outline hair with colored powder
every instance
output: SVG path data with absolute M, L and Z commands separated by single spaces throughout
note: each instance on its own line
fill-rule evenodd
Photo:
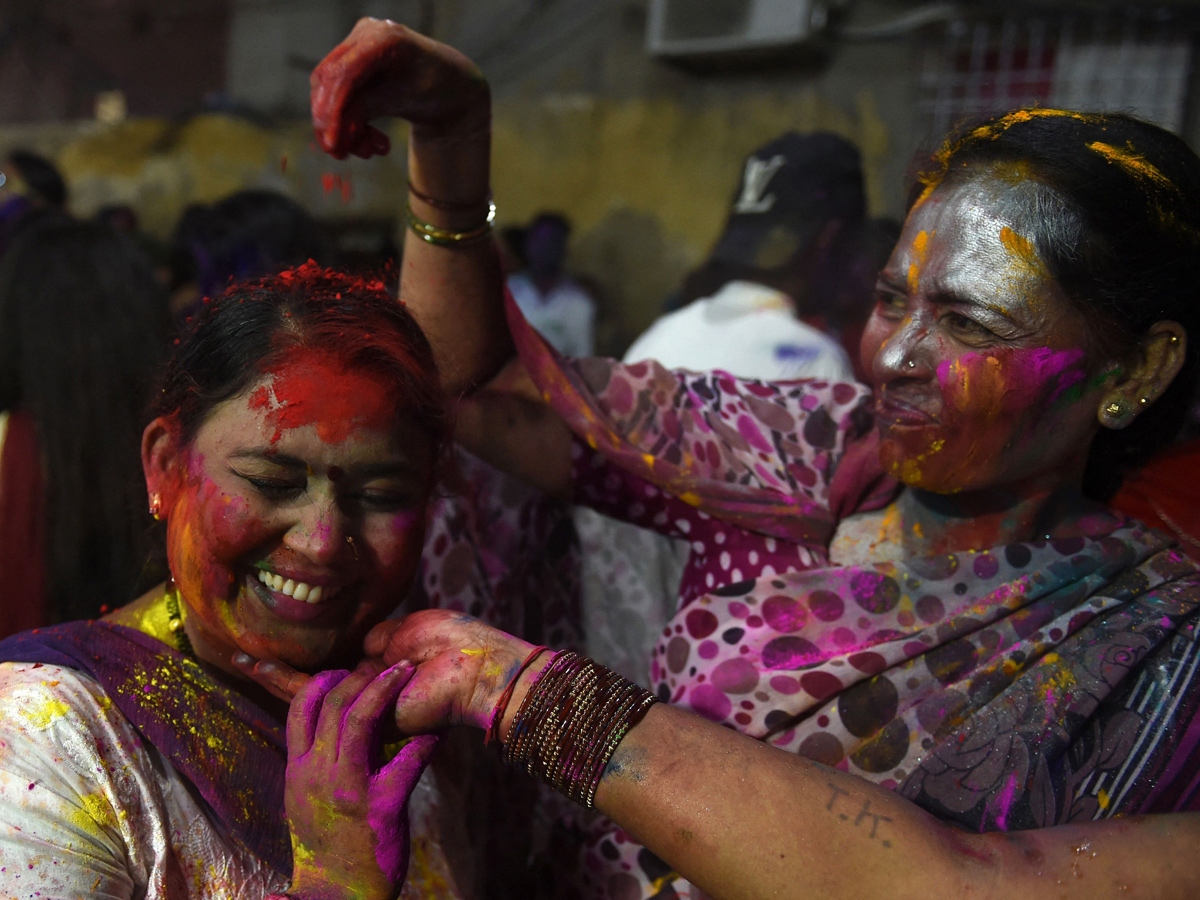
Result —
M 1200 158 L 1175 134 L 1127 115 L 1083 113 L 1048 109 L 1023 109 L 971 124 L 949 138 L 912 185 L 910 207 L 939 185 L 985 175 L 1009 178 L 1031 189 L 1022 220 L 1040 258 L 1064 293 L 1087 315 L 1096 348 L 1115 356 L 1130 350 L 1155 321 L 1174 320 L 1190 335 L 1184 366 L 1164 394 L 1123 431 L 1101 430 L 1089 455 L 1085 492 L 1104 500 L 1118 488 L 1123 473 L 1140 464 L 1176 437 L 1196 399 L 1200 367 L 1200 306 L 1195 295 L 1200 284 Z
M 207 301 L 189 323 L 166 369 L 150 414 L 174 419 L 181 442 L 189 443 L 215 405 L 241 394 L 277 364 L 309 349 L 333 355 L 349 368 L 377 374 L 394 387 L 396 416 L 409 418 L 430 440 L 435 472 L 443 462 L 449 442 L 449 419 L 431 348 L 412 315 L 381 282 L 341 273 L 310 262 L 293 269 L 237 284 Z

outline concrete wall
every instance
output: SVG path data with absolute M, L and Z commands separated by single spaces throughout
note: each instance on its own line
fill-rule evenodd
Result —
M 750 73 L 689 71 L 648 58 L 644 51 L 646 0 L 240 0 L 232 9 L 227 82 L 233 106 L 257 110 L 262 116 L 205 115 L 179 123 L 143 119 L 106 126 L 92 122 L 5 130 L 0 145 L 31 144 L 57 157 L 70 181 L 76 210 L 85 215 L 106 202 L 128 202 L 138 209 L 148 230 L 165 235 L 187 203 L 212 201 L 244 185 L 285 189 L 321 216 L 395 215 L 403 187 L 403 128 L 391 128 L 397 149 L 388 160 L 335 162 L 314 151 L 302 113 L 307 95 L 306 65 L 334 45 L 361 12 L 385 15 L 425 28 L 475 57 L 493 82 L 495 97 L 494 187 L 501 223 L 523 223 L 541 209 L 563 210 L 576 224 L 570 265 L 596 283 L 603 303 L 605 348 L 616 352 L 656 316 L 661 301 L 705 255 L 720 228 L 746 153 L 786 129 L 828 129 L 854 140 L 862 150 L 872 214 L 901 214 L 903 173 L 916 147 L 927 142 L 917 110 L 917 35 L 863 43 L 841 43 L 780 68 Z M 854 22 L 883 21 L 913 6 L 898 0 L 860 0 L 853 4 Z

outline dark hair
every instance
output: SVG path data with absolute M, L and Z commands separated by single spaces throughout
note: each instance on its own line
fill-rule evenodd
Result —
M 120 605 L 130 598 L 144 557 L 147 525 L 139 452 L 144 410 L 153 377 L 166 348 L 166 297 L 150 262 L 132 239 L 98 223 L 52 220 L 22 232 L 0 264 L 0 410 L 27 410 L 34 422 L 45 473 L 43 558 L 48 598 L 59 619 L 95 616 L 103 604 Z
M 67 193 L 65 183 L 60 173 L 53 163 L 43 157 L 25 150 L 12 150 L 8 155 L 7 160 L 20 176 L 34 196 L 48 206 L 59 208 L 65 206 Z
M 974 177 L 990 171 L 1027 181 L 1034 189 L 1035 207 L 1028 219 L 1031 239 L 1053 278 L 1077 306 L 1086 312 L 1097 345 L 1115 353 L 1130 349 L 1156 320 L 1175 320 L 1189 335 L 1184 366 L 1164 393 L 1124 431 L 1102 430 L 1092 445 L 1084 491 L 1105 500 L 1118 488 L 1123 474 L 1166 446 L 1179 432 L 1195 399 L 1200 369 L 1200 160 L 1182 139 L 1158 127 L 1126 115 L 1081 113 L 1046 109 L 1021 109 L 969 126 L 948 140 L 913 186 L 909 205 L 940 183 Z
M 212 294 L 223 290 L 230 280 L 240 280 L 269 274 L 312 260 L 328 265 L 333 261 L 333 243 L 319 224 L 302 206 L 283 194 L 265 189 L 239 191 L 210 206 L 191 206 L 183 213 L 172 239 L 172 288 L 191 281 L 197 282 L 202 294 Z
M 218 404 L 240 394 L 277 363 L 305 348 L 318 348 L 335 354 L 349 366 L 379 374 L 395 386 L 397 414 L 410 415 L 430 438 L 435 468 L 443 462 L 449 440 L 448 410 L 439 384 L 432 350 L 421 329 L 402 303 L 377 280 L 368 280 L 309 264 L 232 286 L 217 296 L 206 300 L 187 328 L 166 368 L 150 414 L 172 418 L 183 444 L 191 441 L 211 410 Z

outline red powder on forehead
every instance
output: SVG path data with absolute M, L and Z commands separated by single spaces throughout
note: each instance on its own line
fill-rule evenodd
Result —
M 285 431 L 296 427 L 315 426 L 319 438 L 325 443 L 334 444 L 345 440 L 354 429 L 361 427 L 384 430 L 390 427 L 395 411 L 394 396 L 382 378 L 359 369 L 348 368 L 344 361 L 328 351 L 296 348 L 296 359 L 286 361 L 270 373 L 271 381 L 255 390 L 248 401 L 250 409 L 265 411 L 268 424 L 275 428 L 270 442 L 276 443 Z

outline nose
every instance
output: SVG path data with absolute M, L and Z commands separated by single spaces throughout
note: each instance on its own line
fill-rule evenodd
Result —
M 910 312 L 898 325 L 882 344 L 871 363 L 872 374 L 876 384 L 883 384 L 901 379 L 923 379 L 928 377 L 931 371 L 928 345 L 932 338 L 930 326 L 919 313 Z
M 300 508 L 298 518 L 284 536 L 284 546 L 314 563 L 322 565 L 330 565 L 349 552 L 347 538 L 349 534 L 347 517 L 333 497 L 315 498 L 309 503 Z

